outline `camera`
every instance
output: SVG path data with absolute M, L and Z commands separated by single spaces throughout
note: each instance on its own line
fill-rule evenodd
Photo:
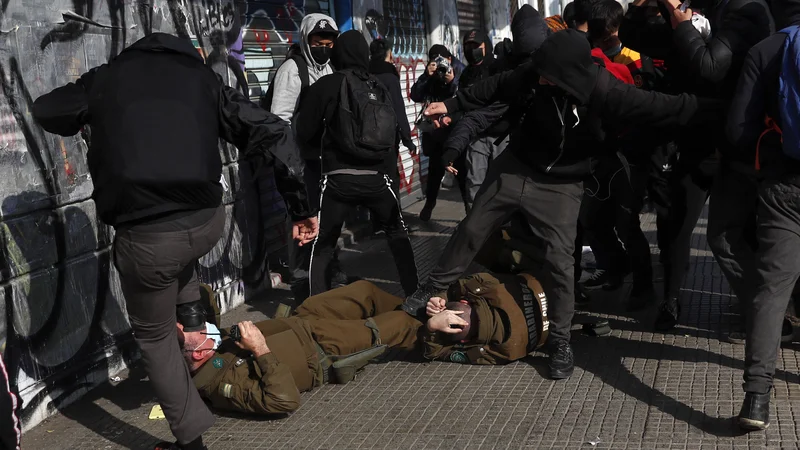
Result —
M 444 80 L 446 75 L 450 73 L 452 69 L 450 62 L 445 58 L 441 56 L 437 56 L 434 61 L 436 64 L 436 69 L 434 73 L 434 76 L 440 79 Z

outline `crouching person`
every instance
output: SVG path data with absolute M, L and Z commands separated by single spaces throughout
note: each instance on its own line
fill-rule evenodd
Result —
M 307 391 L 329 382 L 343 384 L 352 380 L 356 372 L 391 349 L 398 351 L 412 350 L 417 342 L 417 333 L 422 324 L 398 308 L 404 300 L 384 292 L 369 282 L 359 282 L 309 298 L 296 311 L 292 317 L 255 322 L 240 322 L 238 327 L 241 338 L 237 340 L 208 322 L 205 331 L 178 333 L 182 349 L 200 395 L 214 407 L 223 410 L 260 414 L 292 413 L 300 407 L 300 392 Z

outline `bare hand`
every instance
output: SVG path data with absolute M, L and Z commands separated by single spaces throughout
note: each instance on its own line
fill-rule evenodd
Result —
M 448 113 L 447 108 L 443 102 L 434 102 L 429 104 L 424 113 L 427 116 L 433 116 L 437 117 Z
M 453 163 L 449 163 L 451 164 L 446 167 L 446 171 L 454 175 L 458 175 L 458 171 L 453 165 Z
M 445 310 L 440 313 L 432 317 L 428 320 L 427 327 L 430 331 L 437 331 L 449 334 L 456 334 L 462 331 L 461 327 L 465 327 L 469 324 L 459 316 L 465 312 L 461 311 Z
M 433 76 L 435 72 L 437 67 L 437 64 L 434 60 L 427 65 L 426 69 L 428 76 Z
M 299 246 L 302 246 L 311 242 L 315 239 L 319 231 L 319 226 L 317 217 L 311 217 L 294 223 L 293 226 L 292 235 L 294 240 L 299 241 Z
M 257 357 L 270 353 L 270 350 L 267 345 L 264 337 L 260 330 L 250 321 L 243 321 L 238 324 L 238 327 L 241 334 L 241 340 L 235 343 L 241 348 L 250 351 Z
M 672 12 L 671 22 L 674 30 L 680 23 L 691 20 L 693 14 L 691 9 L 687 8 L 685 12 L 681 11 L 679 8 L 675 8 Z
M 446 301 L 442 298 L 438 297 L 432 297 L 427 304 L 426 308 L 426 312 L 428 316 L 433 316 L 445 310 Z

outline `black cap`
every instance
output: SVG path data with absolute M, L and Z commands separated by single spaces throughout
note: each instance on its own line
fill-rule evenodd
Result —
M 484 33 L 477 29 L 471 29 L 468 33 L 464 35 L 463 44 L 465 45 L 469 43 L 474 43 L 479 45 L 484 43 L 488 41 L 488 36 Z
M 317 34 L 327 34 L 335 36 L 339 36 L 339 31 L 335 27 L 330 21 L 329 19 L 324 18 L 316 22 L 313 29 L 308 33 L 309 36 Z
M 440 44 L 436 44 L 431 47 L 428 53 L 428 57 L 429 61 L 433 61 L 437 56 L 441 56 L 447 58 L 453 57 L 451 53 L 445 46 Z

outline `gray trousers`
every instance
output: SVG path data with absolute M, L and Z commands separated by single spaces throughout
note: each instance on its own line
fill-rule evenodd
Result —
M 582 182 L 566 182 L 541 174 L 522 162 L 511 152 L 505 152 L 493 164 L 480 190 L 472 208 L 450 239 L 436 267 L 431 273 L 428 282 L 438 289 L 446 289 L 460 278 L 489 237 L 515 212 L 523 213 L 532 231 L 532 251 L 527 255 L 537 267 L 533 274 L 541 283 L 548 297 L 551 339 L 569 339 L 571 324 L 574 313 L 574 250 L 580 206 L 583 193 Z
M 209 252 L 219 242 L 225 223 L 225 208 L 220 206 L 206 223 L 189 228 L 180 222 L 191 221 L 191 217 L 175 221 L 139 225 L 117 231 L 114 244 L 114 261 L 120 276 L 121 285 L 135 338 L 141 350 L 144 365 L 158 400 L 170 425 L 172 432 L 181 444 L 190 443 L 214 424 L 214 417 L 205 405 L 195 387 L 177 339 L 176 316 L 176 305 L 201 300 L 200 288 L 195 269 L 198 259 Z M 207 210 L 195 214 L 207 214 Z
M 751 301 L 744 302 L 746 331 L 744 382 L 743 388 L 747 392 L 766 394 L 772 387 L 781 336 L 782 322 L 794 288 L 800 274 L 800 259 L 797 254 L 800 247 L 800 181 L 796 180 L 792 183 L 769 180 L 762 182 L 758 190 L 759 205 L 757 212 L 757 243 L 754 294 Z
M 476 140 L 470 144 L 466 154 L 466 162 L 467 170 L 466 183 L 467 193 L 470 204 L 474 203 L 479 190 L 487 175 L 491 162 L 499 156 L 505 149 L 508 143 L 508 137 L 498 145 L 493 144 L 496 138 L 492 137 L 485 137 Z

